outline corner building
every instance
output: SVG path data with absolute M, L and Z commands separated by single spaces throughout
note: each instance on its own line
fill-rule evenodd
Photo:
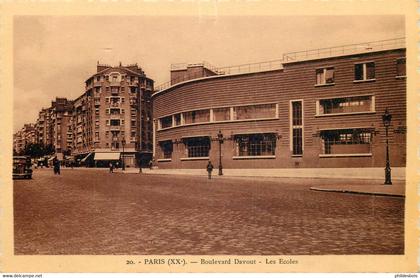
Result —
M 334 168 L 385 167 L 386 137 L 382 116 L 387 108 L 393 118 L 388 132 L 391 167 L 405 167 L 406 159 L 406 83 L 404 38 L 385 41 L 349 47 L 345 46 L 285 54 L 277 67 L 267 63 L 248 65 L 255 71 L 232 73 L 231 68 L 212 70 L 213 74 L 208 74 L 209 69 L 203 63 L 203 75 L 179 82 L 155 92 L 153 96 L 155 133 L 154 144 L 156 162 L 159 168 L 205 168 L 208 160 L 217 168 L 219 159 L 219 131 L 224 137 L 220 148 L 223 168 Z M 201 65 L 194 64 L 195 69 Z
M 125 66 L 121 65 L 114 67 L 107 65 L 98 64 L 96 73 L 86 80 L 86 92 L 73 101 L 74 108 L 72 118 L 69 124 L 67 136 L 73 139 L 72 153 L 78 161 L 84 162 L 87 166 L 107 166 L 111 162 L 123 161 L 126 167 L 134 167 L 141 164 L 145 165 L 152 157 L 152 116 L 151 95 L 153 91 L 153 80 L 147 77 L 141 68 L 137 64 Z

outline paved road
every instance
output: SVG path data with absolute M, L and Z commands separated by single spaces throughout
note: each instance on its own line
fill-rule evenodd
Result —
M 210 255 L 223 254 L 237 255 L 318 254 L 402 254 L 404 250 L 403 239 L 404 198 L 381 197 L 312 191 L 308 189 L 312 184 L 308 180 L 244 179 L 225 178 L 209 180 L 202 177 L 195 177 L 123 174 L 111 174 L 102 170 L 63 170 L 61 176 L 54 176 L 51 170 L 35 170 L 33 180 L 18 180 L 14 182 L 15 254 L 22 254 L 172 254 Z

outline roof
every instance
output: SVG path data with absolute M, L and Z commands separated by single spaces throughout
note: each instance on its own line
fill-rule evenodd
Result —
M 222 78 L 222 77 L 239 75 L 263 72 L 278 70 L 282 70 L 285 64 L 300 62 L 349 56 L 373 53 L 402 49 L 405 49 L 405 37 L 385 40 L 367 42 L 316 49 L 284 53 L 281 59 L 256 63 L 214 68 L 214 71 L 217 75 L 206 77 L 201 77 L 183 80 L 174 84 L 173 80 L 170 81 L 156 87 L 156 91 L 153 96 L 182 84 L 186 84 L 198 80 L 204 80 L 212 78 Z M 185 64 L 176 64 L 173 69 L 177 69 L 182 68 Z

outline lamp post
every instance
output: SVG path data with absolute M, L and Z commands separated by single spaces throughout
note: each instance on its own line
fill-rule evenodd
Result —
M 124 153 L 124 149 L 126 142 L 124 136 L 122 139 L 122 143 L 121 141 L 123 149 L 122 156 L 122 169 L 124 172 L 125 168 L 125 160 Z
M 382 118 L 386 133 L 386 159 L 385 176 L 385 180 L 384 184 L 387 185 L 392 185 L 391 176 L 391 171 L 389 157 L 389 150 L 388 133 L 388 129 L 391 123 L 392 115 L 388 112 L 388 108 L 386 108 L 385 112 L 382 116 Z
M 218 174 L 219 176 L 223 175 L 222 157 L 221 152 L 221 145 L 223 144 L 224 140 L 223 135 L 219 129 L 218 135 L 217 133 L 217 138 L 219 142 L 219 165 L 218 170 L 219 168 Z

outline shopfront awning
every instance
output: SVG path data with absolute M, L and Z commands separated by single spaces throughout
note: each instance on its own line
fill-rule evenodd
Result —
M 118 152 L 96 152 L 95 155 L 94 159 L 95 161 L 100 160 L 119 160 L 120 158 L 120 153 Z
M 80 162 L 84 162 L 93 154 L 91 153 L 90 153 L 84 157 Z

